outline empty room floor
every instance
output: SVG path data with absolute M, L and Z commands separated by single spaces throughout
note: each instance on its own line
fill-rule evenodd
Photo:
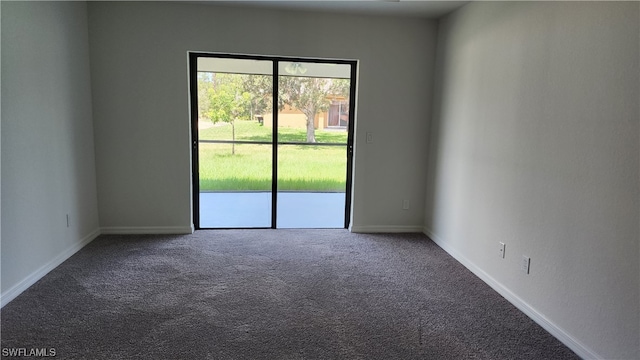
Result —
M 186 235 L 102 235 L 44 277 L 1 310 L 2 348 L 55 348 L 58 358 L 91 359 L 372 359 L 578 359 L 574 353 L 507 301 L 422 234 L 355 234 L 343 229 L 265 229 L 261 230 L 205 230 Z

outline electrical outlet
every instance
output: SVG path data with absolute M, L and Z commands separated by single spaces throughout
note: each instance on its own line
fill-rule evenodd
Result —
M 366 143 L 373 143 L 373 134 L 370 132 L 366 132 Z
M 501 258 L 505 258 L 505 251 L 506 247 L 505 243 L 501 242 L 499 242 L 499 254 Z
M 409 205 L 409 200 L 405 200 L 407 199 L 403 200 L 403 210 L 408 210 L 410 206 Z
M 526 256 L 523 255 L 522 257 L 521 264 L 521 269 L 525 274 L 529 274 L 530 270 L 530 258 Z

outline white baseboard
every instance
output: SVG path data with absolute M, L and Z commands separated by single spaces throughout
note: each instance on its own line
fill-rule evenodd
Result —
M 423 226 L 407 226 L 385 225 L 352 225 L 349 230 L 355 233 L 417 233 L 423 233 Z
M 169 227 L 165 227 L 159 226 L 161 227 L 101 227 L 101 234 L 114 235 L 125 235 L 133 234 L 137 235 L 152 234 L 192 234 L 194 231 L 193 226 L 188 227 L 174 226 Z
M 492 277 L 435 234 L 429 229 L 425 227 L 423 231 L 431 240 L 491 287 L 502 296 L 526 315 L 573 351 L 579 356 L 584 359 L 604 359 L 600 355 L 578 340 L 543 315 L 521 298 L 512 292 L 505 286 Z
M 77 243 L 66 249 L 50 261 L 36 270 L 20 282 L 9 289 L 4 293 L 0 295 L 0 308 L 3 307 L 55 268 L 73 255 L 100 235 L 100 230 L 98 228 L 83 238 Z

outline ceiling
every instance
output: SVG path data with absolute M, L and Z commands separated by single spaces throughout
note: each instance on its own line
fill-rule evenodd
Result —
M 438 18 L 468 3 L 470 1 L 441 1 L 419 0 L 363 0 L 339 1 L 335 0 L 329 1 L 306 0 L 288 1 L 254 0 L 238 0 L 234 1 L 222 0 L 205 0 L 201 1 L 188 1 L 192 3 L 207 3 L 217 5 L 288 10 L 319 11 L 324 12 L 375 15 L 384 15 L 429 18 Z

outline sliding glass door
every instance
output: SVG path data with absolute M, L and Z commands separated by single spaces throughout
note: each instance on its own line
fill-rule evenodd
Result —
M 199 193 L 199 225 L 203 228 L 220 228 L 271 227 L 272 219 L 272 167 L 273 139 L 272 132 L 262 128 L 256 114 L 270 113 L 272 109 L 271 93 L 273 92 L 272 79 L 273 62 L 260 60 L 207 57 L 198 57 L 197 62 L 197 120 Z
M 196 229 L 215 228 L 347 228 L 350 218 L 351 157 L 352 153 L 355 62 L 196 53 L 190 53 L 190 81 L 193 153 L 194 224 Z
M 292 61 L 279 61 L 278 66 L 278 130 L 277 137 L 278 161 L 277 194 L 278 198 L 277 217 L 277 228 L 336 228 L 343 227 L 345 223 L 348 143 L 351 65 Z

